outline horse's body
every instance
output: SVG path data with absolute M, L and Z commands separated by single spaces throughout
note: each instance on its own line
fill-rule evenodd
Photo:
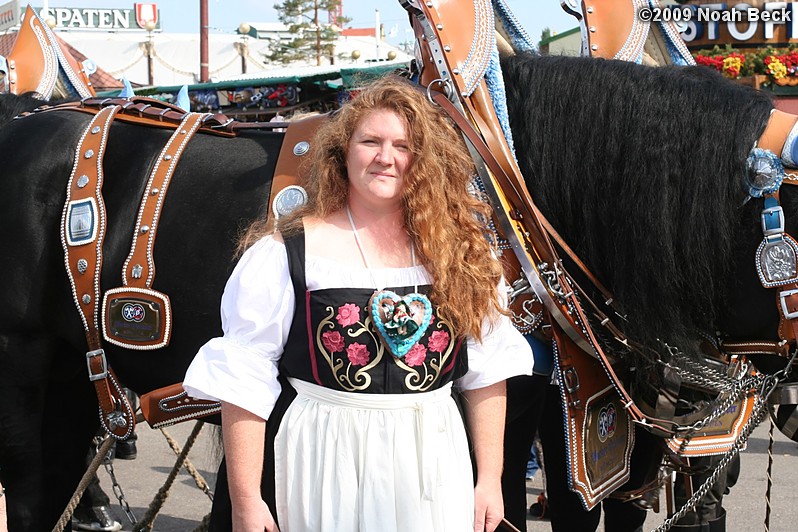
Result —
M 9 493 L 9 517 L 12 530 L 44 530 L 53 527 L 82 470 L 87 446 L 98 425 L 96 398 L 87 378 L 85 358 L 86 340 L 66 276 L 59 227 L 76 142 L 90 117 L 80 112 L 45 112 L 11 122 L 0 129 L 0 151 L 4 154 L 0 173 L 4 191 L 0 199 L 0 242 L 7 267 L 0 283 L 4 303 L 0 316 L 0 464 L 3 484 Z M 171 182 L 157 237 L 155 255 L 157 272 L 153 286 L 171 296 L 175 326 L 169 347 L 153 351 L 128 351 L 109 344 L 104 346 L 110 363 L 124 385 L 140 393 L 181 381 L 188 363 L 205 340 L 220 333 L 219 300 L 233 261 L 237 235 L 253 219 L 265 212 L 281 133 L 253 132 L 232 139 L 199 133 L 191 142 Z M 111 130 L 105 161 L 106 174 L 103 189 L 108 215 L 108 230 L 104 247 L 103 288 L 121 286 L 122 264 L 129 251 L 135 218 L 152 161 L 169 137 L 170 131 L 116 123 Z
M 753 251 L 761 238 L 757 216 L 760 200 L 741 207 L 746 194 L 742 178 L 746 154 L 765 127 L 771 106 L 768 99 L 710 73 L 691 69 L 661 71 L 624 63 L 573 59 L 518 58 L 504 64 L 515 146 L 532 198 L 629 312 L 628 332 L 641 340 L 661 338 L 687 345 L 699 338 L 698 333 L 720 331 L 754 339 L 776 338 L 775 294 L 760 287 L 753 268 Z M 86 375 L 86 342 L 65 274 L 59 227 L 75 145 L 89 117 L 75 112 L 46 112 L 17 120 L 0 128 L 0 187 L 0 244 L 6 257 L 0 290 L 0 474 L 8 492 L 12 531 L 43 530 L 53 525 L 80 475 L 86 446 L 97 426 L 96 401 Z M 281 135 L 252 133 L 232 140 L 201 134 L 191 142 L 171 183 L 155 249 L 157 273 L 153 287 L 170 295 L 174 312 L 174 330 L 170 346 L 156 351 L 128 351 L 107 345 L 108 358 L 123 384 L 140 393 L 179 381 L 199 345 L 220 331 L 218 306 L 239 230 L 264 211 Z M 129 251 L 132 228 L 147 173 L 169 133 L 130 125 L 113 125 L 106 156 L 104 194 L 109 215 L 102 289 L 121 286 L 121 264 Z M 785 208 L 788 223 L 798 220 L 798 209 L 788 203 Z M 58 453 L 46 451 L 56 438 Z

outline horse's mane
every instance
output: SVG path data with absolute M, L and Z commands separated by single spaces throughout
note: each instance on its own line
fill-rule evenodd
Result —
M 519 163 L 531 194 L 537 206 L 613 294 L 630 320 L 619 324 L 634 338 L 650 343 L 658 339 L 683 344 L 696 338 L 696 331 L 714 332 L 732 275 L 734 237 L 740 226 L 746 194 L 743 178 L 746 157 L 765 127 L 772 105 L 767 95 L 726 80 L 706 67 L 648 67 L 620 61 L 564 57 L 540 57 L 523 54 L 502 61 L 511 121 Z
M 22 95 L 8 94 L 0 94 L 0 127 L 9 122 L 16 116 L 24 112 L 32 111 L 34 109 L 41 106 L 46 103 L 40 99 L 36 98 L 33 93 L 27 93 Z

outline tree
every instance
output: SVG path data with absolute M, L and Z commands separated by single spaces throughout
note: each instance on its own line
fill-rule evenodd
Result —
M 286 64 L 297 61 L 307 61 L 315 58 L 316 65 L 321 65 L 322 56 L 328 57 L 333 62 L 335 44 L 341 27 L 351 20 L 345 17 L 336 17 L 334 22 L 330 24 L 328 13 L 336 13 L 341 5 L 342 0 L 286 0 L 274 6 L 278 13 L 278 20 L 288 27 L 288 31 L 294 36 L 289 42 L 280 40 L 271 44 L 270 53 L 266 57 L 271 61 Z

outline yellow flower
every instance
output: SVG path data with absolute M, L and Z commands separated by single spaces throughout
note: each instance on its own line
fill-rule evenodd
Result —
M 740 70 L 742 63 L 741 57 L 726 57 L 723 61 L 723 70 L 735 69 Z
M 740 72 L 742 64 L 742 58 L 734 56 L 730 56 L 723 59 L 723 73 L 730 77 L 734 78 L 738 76 Z
M 774 79 L 780 79 L 786 77 L 787 73 L 787 70 L 785 65 L 775 57 L 771 56 L 772 60 L 768 66 L 768 70 Z

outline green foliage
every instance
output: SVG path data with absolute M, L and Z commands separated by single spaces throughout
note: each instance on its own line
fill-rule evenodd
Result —
M 273 6 L 278 13 L 278 20 L 286 25 L 293 36 L 291 40 L 274 42 L 270 47 L 270 52 L 267 56 L 268 61 L 275 63 L 288 64 L 293 62 L 302 61 L 319 64 L 329 61 L 334 57 L 334 47 L 341 27 L 352 19 L 340 17 L 331 25 L 328 20 L 328 12 L 337 10 L 342 0 L 286 0 Z

